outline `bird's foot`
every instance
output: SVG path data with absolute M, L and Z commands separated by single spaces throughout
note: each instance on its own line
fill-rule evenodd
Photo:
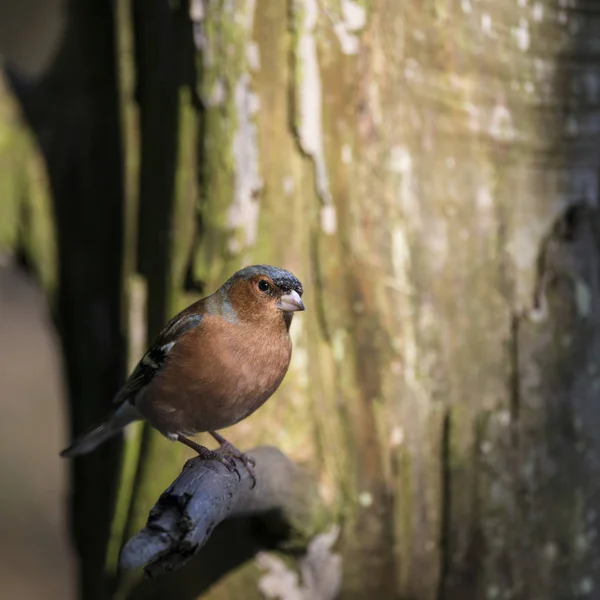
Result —
M 216 460 L 222 464 L 231 472 L 235 472 L 240 480 L 241 482 L 241 476 L 239 472 L 235 461 L 230 453 L 226 452 L 218 452 L 207 448 L 179 434 L 176 439 L 196 452 L 201 459 L 206 460 Z
M 215 432 L 208 432 L 220 443 L 220 450 L 227 455 L 232 456 L 241 460 L 248 472 L 252 480 L 252 488 L 254 488 L 256 484 L 256 477 L 254 468 L 256 464 L 255 460 L 251 457 L 242 452 L 234 446 L 234 445 L 219 434 Z
M 231 472 L 235 472 L 237 475 L 239 480 L 241 481 L 241 475 L 238 470 L 237 465 L 233 457 L 221 452 L 217 451 L 211 450 L 202 446 L 198 446 L 201 448 L 201 452 L 197 452 L 202 459 L 211 460 L 217 460 L 222 464 Z
M 241 460 L 248 472 L 253 481 L 252 487 L 256 486 L 256 482 L 255 469 L 254 468 L 256 463 L 254 459 L 239 450 L 228 441 L 221 445 L 220 450 L 226 454 L 232 456 Z

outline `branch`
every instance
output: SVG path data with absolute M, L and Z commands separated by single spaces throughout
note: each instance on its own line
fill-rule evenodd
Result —
M 278 450 L 271 447 L 258 447 L 247 454 L 256 460 L 256 486 L 252 489 L 252 481 L 241 461 L 236 458 L 239 474 L 230 471 L 219 462 L 196 457 L 187 461 L 180 475 L 162 495 L 150 512 L 145 528 L 125 544 L 121 554 L 121 567 L 125 569 L 137 568 L 144 565 L 148 577 L 179 569 L 207 542 L 216 526 L 227 518 L 267 514 L 280 530 L 283 524 L 288 545 L 305 545 L 318 526 L 320 507 L 315 483 L 304 469 L 296 465 Z

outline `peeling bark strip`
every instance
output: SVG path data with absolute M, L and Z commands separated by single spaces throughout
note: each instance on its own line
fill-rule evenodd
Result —
M 121 556 L 121 566 L 127 570 L 145 565 L 146 575 L 154 576 L 180 568 L 206 543 L 216 527 L 226 518 L 270 514 L 284 523 L 288 545 L 292 539 L 296 550 L 316 531 L 319 506 L 315 487 L 307 473 L 295 465 L 280 452 L 272 447 L 262 447 L 248 453 L 256 462 L 256 487 L 252 489 L 252 481 L 241 461 L 236 459 L 241 480 L 235 472 L 229 472 L 221 463 L 194 458 L 187 461 L 180 475 L 162 495 L 151 511 L 145 528 L 124 546 Z
M 258 97 L 250 90 L 250 78 L 249 74 L 243 74 L 237 81 L 234 92 L 234 97 L 237 120 L 237 125 L 232 143 L 232 150 L 235 168 L 235 191 L 234 200 L 229 209 L 227 224 L 231 230 L 243 229 L 242 246 L 235 238 L 231 239 L 230 248 L 234 253 L 244 248 L 251 248 L 256 244 L 258 231 L 259 204 L 258 195 L 263 185 L 259 169 L 259 158 L 256 127 L 252 119 L 259 110 L 259 104 Z
M 327 209 L 327 214 L 332 215 L 332 202 L 324 150 L 322 116 L 323 104 L 321 78 L 317 53 L 316 29 L 319 21 L 319 4 L 317 0 L 292 0 L 292 19 L 296 38 L 294 79 L 296 111 L 294 123 L 299 145 L 302 151 L 313 160 L 316 189 L 318 196 Z M 335 225 L 330 225 L 331 233 L 335 232 Z

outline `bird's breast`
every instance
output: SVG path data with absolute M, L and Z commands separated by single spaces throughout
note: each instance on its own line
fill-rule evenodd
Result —
M 278 388 L 287 371 L 291 356 L 291 341 L 287 333 L 271 332 L 241 325 L 216 322 L 202 335 L 188 335 L 175 345 L 163 370 L 155 378 L 145 400 L 140 408 L 150 422 L 165 433 L 193 434 L 199 432 L 221 429 L 234 424 L 248 416 L 261 406 Z

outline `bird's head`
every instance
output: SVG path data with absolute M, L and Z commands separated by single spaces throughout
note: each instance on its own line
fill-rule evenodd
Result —
M 247 321 L 266 319 L 275 320 L 282 318 L 289 328 L 294 312 L 306 310 L 302 300 L 303 288 L 301 282 L 290 272 L 279 268 L 267 265 L 252 265 L 244 268 L 232 275 L 221 289 L 237 318 Z

